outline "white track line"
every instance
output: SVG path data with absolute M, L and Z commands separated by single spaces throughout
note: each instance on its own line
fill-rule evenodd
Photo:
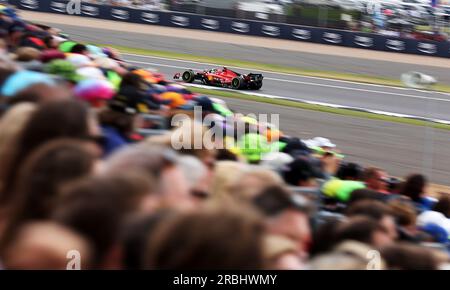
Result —
M 336 108 L 352 110 L 366 112 L 381 115 L 420 120 L 450 125 L 450 121 L 446 120 L 436 119 L 432 118 L 428 118 L 420 116 L 410 115 L 392 112 L 378 110 L 374 110 L 358 107 L 347 106 L 330 103 L 319 102 L 287 97 L 266 94 L 258 93 L 253 92 L 239 91 L 240 94 L 251 95 L 267 98 L 274 99 L 281 99 L 310 104 Z M 235 90 L 224 88 L 207 86 L 203 85 L 195 84 L 186 84 L 184 85 L 195 87 L 216 90 L 228 91 L 232 92 L 236 92 Z
M 352 84 L 363 86 L 374 87 L 388 88 L 389 89 L 414 91 L 428 93 L 428 91 L 419 89 L 408 88 L 393 86 L 366 83 L 360 82 L 341 80 L 321 77 L 305 76 L 305 75 L 285 73 L 272 71 L 262 70 L 246 67 L 241 67 L 233 66 L 232 68 L 257 71 L 265 73 L 295 77 L 299 77 L 303 78 L 321 80 L 333 82 Z M 220 66 L 220 64 L 215 64 L 203 62 L 192 61 L 170 58 L 158 57 L 154 56 L 134 54 L 128 53 L 122 53 L 122 55 L 134 56 L 136 57 L 156 59 L 175 62 L 188 63 L 203 65 L 214 66 Z M 441 94 L 445 95 L 450 96 L 450 94 L 448 93 L 433 91 L 435 93 Z
M 266 80 L 270 80 L 280 82 L 284 82 L 300 84 L 312 86 L 324 87 L 345 90 L 356 91 L 379 94 L 392 95 L 404 97 L 413 99 L 430 100 L 444 102 L 450 102 L 450 99 L 447 99 L 432 97 L 423 96 L 407 94 L 382 91 L 373 90 L 341 86 L 324 84 L 311 82 L 307 82 L 292 80 L 281 79 L 275 78 L 265 77 Z M 172 65 L 156 63 L 131 60 L 125 60 L 128 62 L 149 65 L 153 66 L 166 67 L 180 69 L 190 69 L 193 67 L 188 67 Z

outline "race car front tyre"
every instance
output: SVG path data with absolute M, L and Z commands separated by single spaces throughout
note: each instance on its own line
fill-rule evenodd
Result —
M 241 89 L 243 87 L 244 81 L 241 77 L 236 77 L 232 79 L 231 85 L 233 89 Z
M 188 70 L 184 72 L 182 76 L 183 81 L 188 83 L 192 83 L 193 82 L 195 78 L 195 74 L 194 71 L 190 70 Z

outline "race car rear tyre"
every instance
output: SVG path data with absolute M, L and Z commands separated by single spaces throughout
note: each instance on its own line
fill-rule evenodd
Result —
M 244 80 L 240 77 L 236 77 L 232 79 L 231 85 L 233 89 L 241 89 L 243 86 Z
M 193 82 L 195 78 L 195 74 L 194 71 L 190 70 L 186 71 L 185 71 L 182 76 L 183 81 L 188 83 L 192 83 Z
M 262 82 L 258 83 L 254 83 L 251 88 L 255 90 L 257 90 L 261 89 L 263 84 L 262 83 Z

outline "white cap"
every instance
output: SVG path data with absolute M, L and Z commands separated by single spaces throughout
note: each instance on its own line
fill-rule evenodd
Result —
M 322 137 L 315 137 L 315 138 L 308 140 L 304 141 L 305 144 L 310 147 L 314 147 L 314 146 L 318 147 L 322 147 L 335 148 L 336 146 L 336 144 L 332 143 L 329 139 Z
M 101 70 L 95 67 L 83 67 L 76 70 L 76 73 L 83 77 L 91 79 L 104 80 L 106 80 L 106 78 Z
M 92 66 L 96 65 L 90 60 L 90 58 L 84 55 L 80 54 L 69 54 L 66 59 L 66 60 L 70 62 L 74 65 L 79 68 L 84 67 Z
M 294 159 L 293 157 L 288 154 L 281 152 L 271 152 L 262 156 L 262 159 L 260 165 L 266 168 L 276 171 L 281 171 L 287 164 L 291 163 Z

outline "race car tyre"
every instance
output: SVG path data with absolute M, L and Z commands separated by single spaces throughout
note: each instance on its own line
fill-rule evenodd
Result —
M 261 89 L 263 84 L 261 83 L 263 82 L 258 82 L 260 83 L 254 83 L 251 87 L 251 89 L 257 90 Z
M 184 82 L 191 83 L 193 82 L 195 78 L 195 74 L 194 71 L 190 70 L 186 71 L 185 71 L 182 76 L 182 79 Z
M 244 81 L 241 77 L 236 77 L 232 79 L 231 85 L 233 89 L 241 89 L 243 87 Z

